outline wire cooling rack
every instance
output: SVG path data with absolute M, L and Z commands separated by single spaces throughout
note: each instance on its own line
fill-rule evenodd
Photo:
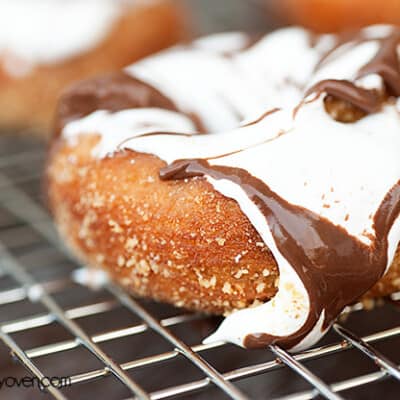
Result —
M 72 278 L 73 271 L 80 266 L 70 256 L 58 239 L 41 198 L 40 173 L 44 160 L 42 145 L 30 141 L 2 136 L 0 140 L 0 338 L 4 345 L 0 352 L 0 378 L 30 375 L 40 379 L 51 376 L 68 377 L 68 386 L 61 388 L 56 385 L 48 387 L 46 393 L 57 399 L 85 399 L 93 396 L 110 399 L 169 399 L 179 397 L 194 399 L 311 399 L 317 397 L 331 399 L 374 399 L 381 394 L 386 399 L 397 399 L 400 392 L 400 345 L 400 333 L 398 295 L 375 304 L 356 304 L 346 310 L 345 314 L 319 346 L 294 356 L 275 346 L 262 350 L 248 351 L 224 344 L 202 345 L 201 339 L 215 328 L 217 321 L 209 317 L 134 298 L 112 283 L 96 289 L 78 285 Z M 46 395 L 37 388 L 1 387 L 0 398 L 39 398 Z M 374 309 L 365 312 L 365 307 Z
M 356 304 L 347 309 L 340 320 L 318 346 L 294 356 L 275 346 L 262 350 L 248 351 L 223 343 L 204 346 L 201 342 L 219 323 L 213 318 L 134 298 L 112 283 L 96 289 L 78 285 L 73 278 L 73 272 L 82 267 L 75 262 L 58 239 L 42 199 L 40 176 L 44 161 L 43 145 L 34 141 L 0 135 L 0 399 L 84 399 L 93 398 L 113 400 L 182 398 L 200 400 L 227 399 L 276 399 L 297 400 L 318 398 L 337 399 L 398 399 L 400 392 L 400 346 L 399 293 L 376 304 Z M 264 0 L 184 0 L 195 9 L 201 32 L 239 29 L 266 30 Z M 47 378 L 58 377 L 57 383 L 45 390 L 29 386 L 29 376 L 42 381 Z M 28 385 L 15 384 L 16 380 L 28 378 Z M 271 17 L 267 25 L 271 28 L 275 22 Z

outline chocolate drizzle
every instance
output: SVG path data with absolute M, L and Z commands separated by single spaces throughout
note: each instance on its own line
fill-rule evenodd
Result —
M 158 108 L 178 112 L 185 115 L 190 118 L 199 132 L 204 132 L 205 129 L 202 120 L 194 113 L 185 113 L 178 109 L 172 100 L 152 86 L 143 81 L 130 76 L 122 72 L 118 72 L 84 81 L 72 86 L 62 97 L 57 111 L 55 131 L 59 134 L 63 128 L 67 123 L 84 117 L 98 110 L 106 110 L 111 112 L 115 112 L 129 109 L 146 108 Z
M 333 97 L 347 102 L 367 113 L 374 113 L 379 111 L 381 107 L 381 99 L 376 90 L 370 90 L 358 87 L 350 81 L 329 79 L 330 80 L 324 80 L 317 83 L 306 92 L 305 97 L 315 93 L 319 94 L 324 92 Z
M 56 132 L 60 132 L 65 125 L 71 121 L 76 120 L 88 115 L 97 110 L 107 110 L 113 112 L 129 109 L 151 107 L 157 107 L 177 112 L 177 108 L 170 98 L 165 96 L 156 89 L 146 83 L 129 76 L 123 72 L 119 72 L 83 81 L 73 86 L 62 96 L 57 112 Z
M 379 50 L 375 57 L 370 62 L 360 69 L 357 78 L 363 77 L 369 74 L 377 74 L 381 76 L 390 94 L 397 97 L 400 96 L 400 68 L 398 48 L 400 41 L 400 31 L 398 30 L 388 37 L 381 40 L 381 45 Z
M 265 112 L 256 119 L 241 126 L 244 127 L 248 127 L 256 124 L 260 122 L 266 118 L 267 117 L 281 110 L 281 108 L 274 108 Z
M 291 204 L 270 189 L 268 185 L 243 169 L 223 166 L 212 166 L 204 159 L 176 161 L 160 171 L 160 178 L 164 180 L 183 179 L 207 175 L 217 180 L 224 179 L 239 185 L 247 195 L 258 207 L 265 217 L 277 247 L 281 253 L 294 269 L 304 284 L 310 299 L 310 310 L 305 324 L 295 333 L 286 337 L 277 337 L 262 333 L 255 333 L 246 337 L 244 345 L 249 348 L 266 346 L 272 343 L 277 343 L 288 348 L 295 346 L 314 328 L 323 310 L 325 314 L 323 328 L 328 327 L 345 306 L 355 301 L 378 281 L 387 267 L 388 234 L 400 212 L 400 181 L 387 193 L 374 217 L 374 227 L 376 235 L 371 246 L 366 245 L 351 235 L 343 228 L 334 224 L 321 216 L 302 207 Z
M 348 35 L 346 41 L 339 41 L 337 46 L 330 50 L 327 54 L 331 55 L 335 50 L 348 41 L 354 45 L 367 41 L 379 41 L 380 47 L 375 57 L 358 71 L 356 79 L 359 79 L 371 74 L 376 74 L 382 77 L 388 96 L 400 96 L 400 66 L 398 48 L 400 41 L 400 29 L 395 29 L 391 34 L 383 38 L 367 38 L 361 34 L 357 36 L 349 38 Z M 379 95 L 376 89 L 365 89 L 348 80 L 337 80 L 329 79 L 318 82 L 306 91 L 305 98 L 313 93 L 324 92 L 334 97 L 347 102 L 367 113 L 374 113 L 380 111 L 386 96 Z M 328 55 L 325 55 L 317 65 L 316 70 L 318 70 L 326 59 Z
M 314 73 L 321 69 L 324 66 L 329 63 L 331 58 L 338 49 L 344 45 L 350 46 L 350 49 L 366 41 L 375 40 L 374 38 L 368 38 L 363 31 L 357 30 L 348 30 L 350 31 L 345 31 L 336 35 L 336 40 L 334 46 L 324 53 L 317 63 L 314 68 Z M 320 40 L 323 35 L 319 34 L 316 37 L 316 44 Z M 346 49 L 349 50 L 349 48 Z
M 310 309 L 305 323 L 298 331 L 286 337 L 276 337 L 261 332 L 246 336 L 245 347 L 264 347 L 273 342 L 290 348 L 301 342 L 313 329 L 324 311 L 325 317 L 323 323 L 324 328 L 328 327 L 346 305 L 356 300 L 377 282 L 384 273 L 388 262 L 388 234 L 400 212 L 400 181 L 387 193 L 374 217 L 375 236 L 370 247 L 349 234 L 346 230 L 315 213 L 302 207 L 291 204 L 270 189 L 267 184 L 243 169 L 224 166 L 215 166 L 203 159 L 177 160 L 160 171 L 160 179 L 169 180 L 209 176 L 217 180 L 226 179 L 241 187 L 251 201 L 255 203 L 263 214 L 279 251 L 296 272 L 307 290 L 310 301 Z M 376 55 L 364 66 L 359 69 L 356 80 L 371 74 L 378 74 L 384 81 L 383 93 L 376 89 L 366 89 L 349 80 L 328 79 L 318 82 L 306 91 L 304 99 L 295 110 L 294 115 L 300 106 L 307 103 L 307 97 L 315 93 L 317 98 L 323 93 L 360 110 L 361 115 L 379 112 L 388 96 L 400 96 L 400 65 L 397 49 L 400 42 L 400 29 L 396 29 L 385 38 L 369 38 L 362 34 L 338 41 L 337 46 L 325 54 L 317 65 L 316 70 L 329 61 L 335 50 L 345 43 L 354 46 L 365 41 L 376 40 L 380 46 Z M 57 128 L 58 132 L 70 121 L 81 118 L 97 110 L 117 111 L 127 109 L 153 107 L 180 112 L 172 100 L 150 85 L 123 73 L 119 73 L 81 83 L 66 93 L 59 107 Z M 272 109 L 245 126 L 254 125 L 280 109 Z M 187 114 L 202 132 L 204 122 Z M 154 132 L 146 135 L 157 135 L 161 133 Z

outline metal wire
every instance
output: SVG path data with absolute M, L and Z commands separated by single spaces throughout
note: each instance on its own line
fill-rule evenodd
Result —
M 297 373 L 314 386 L 319 393 L 325 397 L 330 400 L 343 400 L 343 398 L 332 391 L 332 390 L 329 386 L 316 376 L 308 369 L 303 365 L 298 362 L 294 357 L 290 355 L 279 347 L 275 345 L 271 345 L 270 350 L 284 363 L 291 368 Z
M 18 285 L 0 290 L 0 306 L 13 305 L 28 301 L 41 303 L 47 311 L 0 323 L 0 339 L 32 374 L 40 379 L 45 376 L 35 361 L 52 354 L 60 354 L 82 346 L 86 348 L 100 360 L 102 367 L 71 376 L 71 384 L 88 383 L 100 378 L 113 375 L 129 389 L 135 398 L 158 399 L 173 398 L 182 394 L 189 394 L 212 387 L 217 388 L 229 398 L 238 399 L 249 399 L 233 382 L 288 368 L 310 385 L 312 389 L 284 396 L 279 399 L 311 399 L 319 395 L 328 399 L 343 399 L 339 393 L 391 377 L 400 381 L 400 369 L 396 364 L 373 347 L 373 343 L 400 337 L 400 326 L 376 332 L 361 338 L 340 324 L 334 324 L 334 330 L 342 340 L 292 356 L 276 345 L 265 350 L 266 354 L 272 354 L 278 358 L 265 362 L 256 362 L 244 367 L 236 367 L 222 374 L 201 355 L 225 348 L 225 343 L 189 346 L 168 328 L 177 327 L 185 328 L 190 322 L 207 318 L 203 315 L 180 313 L 167 318 L 158 318 L 119 287 L 109 282 L 104 288 L 111 298 L 103 301 L 97 301 L 63 310 L 55 300 L 55 296 L 76 285 L 69 276 L 61 275 L 46 281 L 38 281 L 16 256 L 10 249 L 0 238 L 0 278 L 11 277 Z M 68 259 L 69 254 L 58 240 L 48 214 L 40 204 L 19 186 L 36 180 L 36 174 L 27 171 L 25 175 L 12 179 L 4 173 L 9 167 L 22 164 L 27 160 L 41 160 L 40 155 L 25 152 L 0 158 L 0 208 L 15 219 L 15 223 L 31 229 L 39 239 L 56 248 Z M 163 362 L 170 362 L 180 357 L 184 357 L 203 374 L 202 378 L 178 385 L 168 386 L 149 393 L 125 372 L 148 366 L 156 366 Z M 326 382 L 303 364 L 322 357 L 328 361 L 335 354 L 345 352 L 350 349 L 356 349 L 374 362 L 379 369 L 378 371 L 331 383 Z M 172 350 L 118 364 L 98 345 L 102 343 L 113 343 L 122 338 L 129 339 L 140 336 L 151 330 L 161 339 L 168 342 Z M 79 320 L 101 315 L 123 307 L 142 322 L 137 323 L 95 334 L 89 334 L 77 324 Z M 29 348 L 22 349 L 12 336 L 18 333 L 28 333 L 40 327 L 51 325 L 57 321 L 74 338 Z M 67 398 L 61 388 L 48 387 L 48 392 L 56 399 Z M 359 303 L 346 309 L 347 315 L 363 311 L 363 305 Z M 0 233 L 12 228 L 0 225 Z
M 84 346 L 100 360 L 107 368 L 111 372 L 135 394 L 142 399 L 149 399 L 148 394 L 123 371 L 120 366 L 115 363 L 107 354 L 94 343 L 91 339 L 72 319 L 68 318 L 63 310 L 49 294 L 45 290 L 44 286 L 37 282 L 31 277 L 8 251 L 1 242 L 0 244 L 0 252 L 1 256 L 0 267 L 4 270 L 16 280 L 26 291 L 32 300 L 40 302 L 45 306 L 58 322 L 62 324 L 68 331 L 74 335 L 76 341 L 80 344 Z M 13 346 L 12 349 L 16 354 L 20 354 L 19 350 Z M 4 331 L 2 336 L 8 336 Z M 11 339 L 8 343 L 13 345 Z
M 335 331 L 345 338 L 346 340 L 369 357 L 380 367 L 388 373 L 398 380 L 400 380 L 400 369 L 395 364 L 382 354 L 360 338 L 345 328 L 335 323 L 334 327 Z

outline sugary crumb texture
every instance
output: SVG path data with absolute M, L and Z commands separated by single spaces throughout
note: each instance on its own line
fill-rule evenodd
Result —
M 270 252 L 236 202 L 218 193 L 204 179 L 198 178 L 187 181 L 161 182 L 157 172 L 166 164 L 155 156 L 127 151 L 123 151 L 104 159 L 96 159 L 91 156 L 91 150 L 98 140 L 96 135 L 81 136 L 75 146 L 60 140 L 54 144 L 48 162 L 46 179 L 49 205 L 62 235 L 78 256 L 85 264 L 106 269 L 112 278 L 137 295 L 171 303 L 177 306 L 219 314 L 259 304 L 274 296 L 278 287 L 279 271 Z M 390 270 L 366 295 L 365 299 L 386 295 L 400 289 L 400 251 L 398 251 Z

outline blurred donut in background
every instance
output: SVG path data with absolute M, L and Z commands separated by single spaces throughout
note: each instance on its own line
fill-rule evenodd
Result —
M 272 0 L 272 4 L 281 19 L 286 23 L 302 25 L 317 32 L 336 32 L 348 29 L 356 28 L 372 24 L 387 23 L 396 24 L 400 23 L 400 0 Z
M 175 0 L 23 0 L 15 1 L 0 0 L 0 130 L 11 129 L 28 129 L 39 133 L 44 136 L 49 132 L 57 100 L 63 88 L 72 82 L 96 74 L 119 69 L 138 59 L 169 46 L 186 37 L 187 31 L 186 16 L 179 2 Z

